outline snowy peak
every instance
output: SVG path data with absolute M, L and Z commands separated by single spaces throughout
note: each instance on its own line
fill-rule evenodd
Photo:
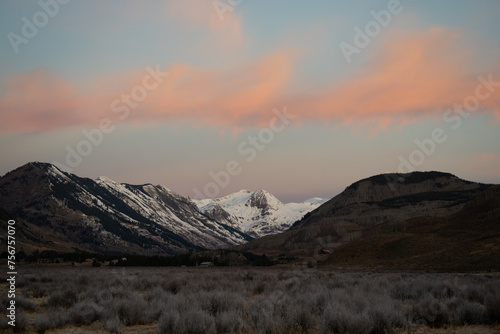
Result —
M 102 184 L 116 184 L 116 182 L 105 176 L 101 176 L 96 179 L 96 181 L 97 183 Z
M 284 204 L 273 195 L 265 190 L 261 189 L 253 192 L 248 190 L 241 190 L 235 193 L 216 199 L 194 200 L 200 211 L 213 219 L 236 228 L 242 232 L 250 235 L 254 237 L 259 237 L 270 234 L 282 232 L 290 227 L 295 221 L 299 220 L 307 213 L 315 209 L 327 200 L 319 198 L 314 198 L 302 203 L 290 203 Z
M 258 190 L 253 192 L 246 204 L 248 206 L 254 207 L 262 210 L 264 214 L 269 214 L 269 211 L 272 210 L 277 211 L 283 207 L 283 203 L 278 200 L 275 196 L 264 190 Z
M 306 203 L 314 205 L 322 204 L 328 201 L 328 199 L 325 199 L 317 197 L 314 197 L 309 199 L 303 202 Z
M 245 204 L 249 199 L 252 195 L 254 193 L 248 190 L 244 189 L 237 192 L 223 197 L 216 200 L 217 202 L 221 203 L 221 205 L 225 207 L 227 206 L 231 206 Z

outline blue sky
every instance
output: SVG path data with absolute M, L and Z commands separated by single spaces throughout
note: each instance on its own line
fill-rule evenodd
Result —
M 47 0 L 42 2 L 58 12 L 51 18 L 36 1 L 1 1 L 0 6 L 0 51 L 1 175 L 29 161 L 56 162 L 77 174 L 94 178 L 103 175 L 120 182 L 161 184 L 183 195 L 195 197 L 195 188 L 208 195 L 223 195 L 242 189 L 266 189 L 285 202 L 303 200 L 313 196 L 332 197 L 356 180 L 379 173 L 400 171 L 400 160 L 421 157 L 416 141 L 430 140 L 435 129 L 440 127 L 448 138 L 412 167 L 416 170 L 442 170 L 473 181 L 500 183 L 500 87 L 479 88 L 489 96 L 479 100 L 475 92 L 482 79 L 499 82 L 500 3 L 496 1 L 401 1 L 386 27 L 375 21 L 373 13 L 387 13 L 392 1 L 361 1 L 354 4 L 337 1 L 219 1 L 231 9 L 219 16 L 211 0 L 157 1 L 70 1 L 66 4 Z M 346 59 L 340 46 L 343 42 L 355 47 L 355 28 L 365 31 L 370 22 L 379 29 L 368 45 Z M 89 140 L 82 131 L 96 133 L 103 119 L 111 120 L 113 130 L 96 137 L 88 155 L 81 154 L 79 163 L 67 164 L 68 150 L 84 149 Z M 36 15 L 48 18 L 35 35 L 15 48 L 9 38 L 13 34 L 23 38 L 23 17 L 33 24 Z M 479 103 L 466 119 L 455 111 L 447 116 L 461 118 L 453 122 L 442 118 L 448 109 L 476 98 Z M 295 115 L 282 131 L 272 131 L 272 140 L 267 140 L 276 109 Z M 237 161 L 242 170 L 227 181 L 218 183 L 209 174 L 224 172 L 229 161 Z M 251 149 L 250 137 L 256 137 L 261 148 L 251 162 L 237 148 Z M 134 100 L 134 107 L 127 107 L 122 96 L 145 93 L 143 101 Z M 123 120 L 111 105 L 114 100 L 130 112 Z M 147 68 L 167 74 L 156 82 Z M 155 89 L 144 89 L 144 81 Z

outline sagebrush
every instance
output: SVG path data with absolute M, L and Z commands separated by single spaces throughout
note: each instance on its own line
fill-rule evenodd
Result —
M 111 333 L 119 333 L 124 326 L 156 324 L 159 333 L 389 333 L 397 329 L 410 329 L 416 326 L 441 327 L 452 325 L 485 324 L 497 324 L 500 319 L 500 276 L 492 274 L 430 274 L 408 273 L 341 272 L 312 269 L 244 268 L 120 268 L 103 267 L 99 268 L 26 268 L 19 275 L 20 286 L 17 306 L 23 329 L 41 333 L 53 329 L 70 326 L 98 326 Z M 28 322 L 27 316 L 35 320 Z

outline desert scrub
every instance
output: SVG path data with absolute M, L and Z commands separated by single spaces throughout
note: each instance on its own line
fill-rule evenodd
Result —
M 19 311 L 33 317 L 32 324 L 21 317 L 20 323 L 24 330 L 41 333 L 69 326 L 88 328 L 98 328 L 111 333 L 122 332 L 126 326 L 155 325 L 159 333 L 387 333 L 403 330 L 409 330 L 422 325 L 437 328 L 475 324 L 498 324 L 500 317 L 500 276 L 492 274 L 485 275 L 352 272 L 332 272 L 314 269 L 244 268 L 119 268 L 100 267 L 96 268 L 27 268 L 22 292 L 19 296 Z M 7 328 L 3 321 L 2 330 Z

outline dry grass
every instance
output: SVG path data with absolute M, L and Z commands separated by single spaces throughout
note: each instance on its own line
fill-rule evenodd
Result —
M 437 331 L 473 325 L 494 326 L 500 322 L 500 275 L 481 275 L 351 272 L 334 272 L 311 269 L 243 268 L 107 268 L 46 268 L 24 268 L 18 277 L 19 286 L 17 302 L 19 326 L 17 330 L 22 332 L 41 333 L 70 331 L 80 332 L 123 333 L 141 329 L 148 332 L 161 333 L 374 333 L 419 332 L 423 329 Z M 3 321 L 1 330 L 10 330 Z

